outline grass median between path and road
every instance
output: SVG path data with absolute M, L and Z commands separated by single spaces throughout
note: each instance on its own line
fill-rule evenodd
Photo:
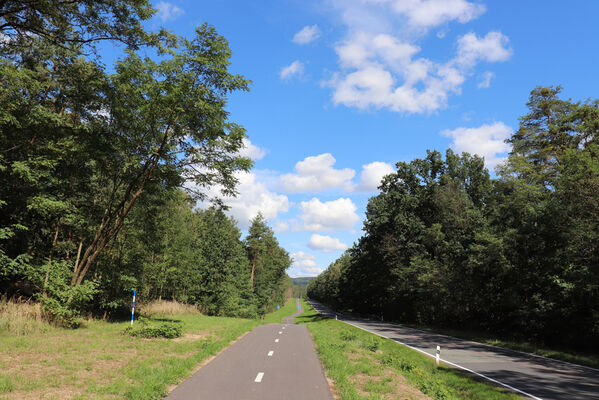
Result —
M 305 312 L 294 320 L 298 323 L 306 324 L 313 336 L 319 356 L 326 370 L 328 377 L 334 381 L 335 387 L 341 400 L 376 399 L 453 399 L 500 400 L 521 399 L 518 395 L 508 392 L 501 388 L 487 383 L 445 366 L 436 367 L 432 359 L 397 343 L 380 337 L 339 321 L 330 319 L 319 314 L 307 303 L 303 302 Z
M 148 339 L 133 337 L 122 333 L 130 322 L 117 323 L 94 320 L 87 321 L 82 328 L 75 330 L 56 328 L 38 321 L 26 330 L 3 326 L 0 320 L 0 399 L 161 399 L 167 392 L 167 387 L 178 383 L 188 376 L 205 360 L 218 353 L 243 334 L 263 323 L 282 322 L 283 318 L 295 312 L 295 299 L 290 299 L 279 311 L 266 315 L 263 321 L 237 318 L 210 317 L 188 310 L 184 313 L 171 312 L 153 313 L 148 320 L 159 321 L 175 321 L 182 325 L 183 335 L 176 339 Z

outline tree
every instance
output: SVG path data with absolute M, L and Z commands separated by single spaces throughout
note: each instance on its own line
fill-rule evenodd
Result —
M 247 237 L 245 239 L 248 258 L 252 262 L 253 276 L 253 290 L 256 296 L 258 303 L 258 309 L 259 313 L 263 314 L 273 309 L 275 305 L 283 302 L 288 284 L 285 270 L 291 266 L 291 260 L 288 254 L 284 249 L 280 247 L 273 231 L 267 224 L 261 213 L 259 213 L 251 222 Z
M 4 45 L 13 46 L 26 46 L 33 38 L 37 37 L 54 44 L 71 48 L 75 45 L 81 48 L 102 40 L 109 40 L 118 41 L 135 48 L 141 44 L 149 44 L 155 40 L 155 36 L 145 31 L 142 25 L 142 21 L 150 19 L 155 12 L 147 0 L 5 0 L 0 2 L 0 32 L 5 39 L 1 41 Z

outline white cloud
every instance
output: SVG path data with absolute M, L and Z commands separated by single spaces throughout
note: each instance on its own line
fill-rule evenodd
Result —
M 249 158 L 255 161 L 261 159 L 265 156 L 267 152 L 263 149 L 251 143 L 250 139 L 244 138 L 243 143 L 244 147 L 238 152 L 240 156 Z
M 489 88 L 492 80 L 494 76 L 494 72 L 487 71 L 482 75 L 482 79 L 479 82 L 477 86 L 479 88 Z
M 362 166 L 362 171 L 360 177 L 360 183 L 356 186 L 355 191 L 359 191 L 370 192 L 376 191 L 381 182 L 381 181 L 384 176 L 395 172 L 395 170 L 391 164 L 377 161 Z
M 294 277 L 301 276 L 315 276 L 323 272 L 323 269 L 319 268 L 315 260 L 315 256 L 310 254 L 305 253 L 301 251 L 292 254 L 291 256 L 293 260 L 292 266 L 295 270 L 293 273 Z
M 438 26 L 444 23 L 455 20 L 461 23 L 466 23 L 476 18 L 485 12 L 485 5 L 472 3 L 465 0 L 369 0 L 375 2 L 389 3 L 393 12 L 406 17 L 409 25 L 414 27 L 427 29 Z
M 290 79 L 296 76 L 300 76 L 303 74 L 304 68 L 304 64 L 297 60 L 295 61 L 294 61 L 289 65 L 281 69 L 280 76 L 281 79 Z
M 357 208 L 350 198 L 340 198 L 336 200 L 322 203 L 318 198 L 313 198 L 309 201 L 300 203 L 300 209 L 302 213 L 300 217 L 302 224 L 301 228 L 310 231 L 315 232 L 328 230 L 347 229 L 352 229 L 355 223 L 359 221 L 359 217 L 356 213 Z
M 509 152 L 510 148 L 509 144 L 505 143 L 505 139 L 509 138 L 513 130 L 502 122 L 497 122 L 490 125 L 483 125 L 477 128 L 459 128 L 452 130 L 445 130 L 440 133 L 443 136 L 449 137 L 454 139 L 451 148 L 458 153 L 465 152 L 472 154 L 476 154 L 484 157 L 486 166 L 491 169 L 501 162 L 506 158 L 500 155 Z
M 513 54 L 508 45 L 508 38 L 499 32 L 490 32 L 482 38 L 471 32 L 457 39 L 455 57 L 442 62 L 418 56 L 422 49 L 415 44 L 418 37 L 432 28 L 451 21 L 465 23 L 474 19 L 484 12 L 484 6 L 463 0 L 332 0 L 347 28 L 347 34 L 335 48 L 338 58 L 339 70 L 333 73 L 329 79 L 323 82 L 322 86 L 332 88 L 332 103 L 363 109 L 388 109 L 395 112 L 412 113 L 430 113 L 446 107 L 450 96 L 460 94 L 462 85 L 480 62 L 499 62 L 507 60 Z
M 183 9 L 173 4 L 168 2 L 161 1 L 155 6 L 158 11 L 157 16 L 164 22 L 173 20 L 185 13 Z
M 235 197 L 225 197 L 220 193 L 221 188 L 217 186 L 213 186 L 204 191 L 208 198 L 221 198 L 224 204 L 230 208 L 225 212 L 236 219 L 240 228 L 245 229 L 249 227 L 251 221 L 260 211 L 266 219 L 271 221 L 278 217 L 279 213 L 288 212 L 290 204 L 287 196 L 270 191 L 265 184 L 259 181 L 255 173 L 238 171 L 234 174 L 238 180 L 238 184 L 236 188 L 239 194 Z M 208 200 L 199 204 L 205 206 L 209 206 Z
M 273 229 L 275 233 L 280 234 L 278 233 L 283 233 L 288 231 L 290 227 L 288 223 L 284 222 L 278 222 L 274 225 Z
M 316 24 L 311 26 L 306 26 L 296 33 L 293 38 L 293 42 L 299 44 L 308 44 L 312 42 L 317 39 L 320 35 L 320 30 Z
M 315 156 L 308 157 L 294 165 L 295 173 L 289 173 L 280 176 L 278 182 L 280 187 L 285 191 L 289 193 L 308 192 L 316 192 L 328 189 L 342 187 L 350 187 L 351 181 L 355 174 L 354 170 L 348 168 L 342 169 L 334 169 L 335 159 L 329 152 Z
M 343 243 L 338 239 L 326 235 L 312 234 L 312 235 L 307 246 L 314 250 L 317 250 L 328 253 L 329 252 L 341 251 L 347 249 L 348 246 Z
M 490 32 L 485 36 L 480 38 L 474 33 L 469 33 L 463 36 L 458 39 L 458 54 L 456 58 L 456 63 L 469 67 L 474 66 L 479 60 L 490 62 L 500 62 L 508 60 L 512 54 L 511 48 L 507 47 L 509 40 L 506 36 L 499 32 Z

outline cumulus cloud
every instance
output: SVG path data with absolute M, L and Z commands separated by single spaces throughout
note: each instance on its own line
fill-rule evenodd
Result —
M 465 0 L 371 0 L 369 1 L 386 3 L 390 4 L 392 11 L 397 14 L 405 17 L 410 25 L 414 27 L 427 29 L 435 27 L 447 22 L 455 20 L 461 23 L 466 23 L 476 18 L 485 12 L 485 5 L 472 3 Z
M 255 173 L 239 171 L 234 174 L 238 180 L 238 184 L 236 188 L 239 194 L 235 197 L 223 197 L 220 192 L 221 188 L 217 186 L 213 186 L 204 191 L 208 198 L 221 198 L 224 204 L 230 208 L 225 212 L 234 218 L 238 221 L 240 228 L 247 229 L 250 224 L 250 220 L 254 218 L 260 211 L 267 220 L 273 221 L 281 213 L 288 212 L 290 205 L 287 196 L 270 191 L 264 183 L 259 181 Z M 202 202 L 201 205 L 208 206 L 208 202 Z
M 489 169 L 493 169 L 496 165 L 503 161 L 506 157 L 501 155 L 509 152 L 510 148 L 509 144 L 505 143 L 505 139 L 509 138 L 513 130 L 502 122 L 497 122 L 490 125 L 485 125 L 475 128 L 465 128 L 463 127 L 452 130 L 445 130 L 441 132 L 442 136 L 453 138 L 453 142 L 450 147 L 458 153 L 465 152 L 479 155 L 485 158 L 485 164 Z
M 164 22 L 171 21 L 184 14 L 185 12 L 183 9 L 174 4 L 167 2 L 161 1 L 155 6 L 158 11 L 157 16 Z
M 377 161 L 362 166 L 362 171 L 360 175 L 360 181 L 356 187 L 355 191 L 371 192 L 376 191 L 381 182 L 382 178 L 386 175 L 393 173 L 395 170 L 391 164 Z
M 263 149 L 255 145 L 248 139 L 244 137 L 243 142 L 243 148 L 239 151 L 239 155 L 243 157 L 249 158 L 255 161 L 263 158 L 266 154 L 266 150 Z
M 320 35 L 320 30 L 316 24 L 311 26 L 306 26 L 296 33 L 293 38 L 293 42 L 299 44 L 308 44 L 312 42 L 317 39 Z
M 347 188 L 351 186 L 351 179 L 355 176 L 355 171 L 349 168 L 341 169 L 333 169 L 336 159 L 329 153 L 325 153 L 317 156 L 311 156 L 295 164 L 295 173 L 290 173 L 279 176 L 278 185 L 286 192 L 290 193 L 309 192 L 316 192 L 328 189 L 343 187 Z
M 509 40 L 506 36 L 499 32 L 490 32 L 485 36 L 479 38 L 476 34 L 471 32 L 460 37 L 457 42 L 458 48 L 458 53 L 455 62 L 464 66 L 469 67 L 475 65 L 478 61 L 495 62 L 500 62 L 508 60 L 512 54 L 512 49 L 508 47 Z
M 486 71 L 483 75 L 482 73 L 481 79 L 476 87 L 481 88 L 489 88 L 492 80 L 494 76 L 494 72 Z
M 507 37 L 499 32 L 490 32 L 482 37 L 469 33 L 457 38 L 455 56 L 442 63 L 419 55 L 422 49 L 414 42 L 430 29 L 451 21 L 465 23 L 474 19 L 484 12 L 484 6 L 463 0 L 332 0 L 347 28 L 347 35 L 334 47 L 338 57 L 339 69 L 323 82 L 322 86 L 332 88 L 332 100 L 335 105 L 343 105 L 360 109 L 388 109 L 395 112 L 412 113 L 430 113 L 446 107 L 450 96 L 460 94 L 462 85 L 480 62 L 505 62 L 512 54 Z
M 302 75 L 304 70 L 304 64 L 297 60 L 295 61 L 294 61 L 289 65 L 281 69 L 280 74 L 280 78 L 286 80 L 288 80 L 294 77 Z
M 314 250 L 318 250 L 326 253 L 345 250 L 348 246 L 343 243 L 338 239 L 327 235 L 312 234 L 312 235 L 307 246 Z
M 315 276 L 321 273 L 324 270 L 317 266 L 314 255 L 308 254 L 301 251 L 292 254 L 291 257 L 293 261 L 292 266 L 296 271 L 295 275 L 300 276 Z
M 290 227 L 288 223 L 284 222 L 278 222 L 274 225 L 273 229 L 275 233 L 280 234 L 278 233 L 283 233 L 288 231 Z
M 352 229 L 355 223 L 359 221 L 359 217 L 356 213 L 357 208 L 350 198 L 340 198 L 336 200 L 327 202 L 321 202 L 318 198 L 313 198 L 309 201 L 300 203 L 300 209 L 302 213 L 299 217 L 302 221 L 301 229 L 303 229 L 314 232 L 329 230 L 348 229 Z

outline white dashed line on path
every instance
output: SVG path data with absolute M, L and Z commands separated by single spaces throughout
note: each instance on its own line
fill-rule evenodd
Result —
M 261 382 L 264 375 L 264 373 L 263 372 L 259 372 L 256 377 L 255 380 L 256 383 L 260 383 Z
M 280 334 L 282 334 L 282 331 L 277 332 Z
M 275 343 L 278 343 L 279 341 L 279 339 L 275 339 Z
M 273 355 L 274 354 L 274 350 L 273 352 L 272 350 L 268 352 L 268 355 L 269 357 Z

